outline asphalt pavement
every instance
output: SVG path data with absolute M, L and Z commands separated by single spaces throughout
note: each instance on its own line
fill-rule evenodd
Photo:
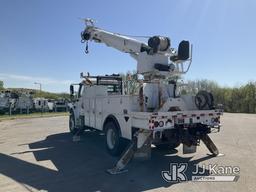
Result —
M 117 175 L 110 175 L 105 171 L 112 167 L 118 159 L 109 155 L 105 150 L 104 135 L 91 131 L 84 134 L 81 138 L 81 142 L 73 142 L 72 137 L 68 131 L 68 117 L 57 117 L 13 120 L 0 122 L 0 191 L 7 192 L 39 191 L 60 192 L 70 191 L 74 192 L 79 191 L 112 191 L 193 191 L 215 191 L 233 191 L 256 191 L 256 156 L 254 152 L 256 151 L 256 115 L 250 114 L 233 114 L 225 113 L 221 120 L 223 125 L 221 131 L 210 136 L 224 156 L 220 157 L 210 157 L 206 148 L 202 143 L 198 148 L 196 154 L 182 155 L 182 145 L 175 150 L 170 151 L 153 148 L 151 160 L 145 161 L 133 160 L 128 167 L 128 172 Z M 198 165 L 200 172 L 204 171 L 205 176 L 210 176 L 210 170 L 203 166 L 216 165 L 224 167 L 228 166 L 239 167 L 238 181 L 234 182 L 198 182 L 192 181 L 192 173 Z M 186 172 L 186 182 L 168 182 L 164 180 L 161 173 L 170 170 L 170 163 L 184 164 L 188 165 Z

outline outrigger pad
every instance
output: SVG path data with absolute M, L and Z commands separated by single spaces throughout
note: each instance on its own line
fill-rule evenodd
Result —
M 124 169 L 130 161 L 134 156 L 136 152 L 139 149 L 137 149 L 135 140 L 132 140 L 132 141 L 125 151 L 123 153 L 121 157 L 116 164 L 114 168 L 106 170 L 106 172 L 112 175 L 114 175 L 126 172 L 129 170 L 125 169 Z M 141 148 L 142 151 L 138 151 L 140 152 L 144 152 L 147 151 L 147 157 L 150 157 L 151 152 L 150 151 L 151 142 L 149 140 L 150 136 L 151 138 L 151 134 L 152 133 L 148 134 Z M 139 131 L 138 130 L 135 134 L 137 138 L 138 137 Z M 145 157 L 145 154 L 141 153 L 143 154 L 137 154 L 140 155 L 144 155 Z
M 226 155 L 221 153 L 220 153 L 216 155 L 212 153 L 208 153 L 207 155 L 209 156 L 216 157 L 221 157 Z
M 115 167 L 111 169 L 107 169 L 106 172 L 112 175 L 115 175 L 123 173 L 128 172 L 128 169 L 126 169 L 120 170 L 115 168 L 117 167 Z
M 76 142 L 81 141 L 81 137 L 78 135 L 74 135 L 72 138 L 73 142 Z

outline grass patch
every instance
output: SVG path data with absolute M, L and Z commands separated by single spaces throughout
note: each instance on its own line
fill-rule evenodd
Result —
M 0 115 L 0 121 L 7 120 L 23 119 L 30 118 L 38 118 L 51 117 L 62 116 L 66 116 L 70 113 L 66 112 L 45 112 L 43 113 L 39 112 L 35 112 L 37 113 L 23 114 L 14 114 L 10 116 L 8 115 Z

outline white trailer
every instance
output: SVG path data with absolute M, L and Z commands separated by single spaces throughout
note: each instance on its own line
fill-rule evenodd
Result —
M 48 102 L 48 100 L 44 98 L 35 98 L 33 99 L 34 105 L 34 107 L 35 111 L 42 112 L 49 111 Z
M 56 109 L 54 107 L 55 103 L 54 105 L 54 100 L 49 99 L 47 102 L 48 107 L 49 111 L 50 112 L 52 112 Z
M 222 112 L 215 108 L 212 94 L 205 91 L 199 91 L 197 95 L 179 95 L 177 92 L 177 82 L 170 80 L 172 76 L 183 74 L 187 72 L 192 60 L 190 46 L 188 41 L 182 41 L 179 46 L 178 51 L 170 47 L 170 39 L 166 37 L 156 36 L 149 38 L 148 43 L 141 42 L 123 35 L 112 33 L 98 28 L 94 26 L 92 20 L 86 19 L 86 29 L 81 34 L 83 42 L 93 41 L 103 43 L 120 51 L 130 54 L 137 62 L 137 66 L 138 74 L 143 75 L 143 80 L 137 82 L 140 83 L 138 94 L 132 95 L 125 94 L 123 88 L 124 83 L 119 75 L 105 76 L 85 76 L 82 74 L 83 81 L 78 86 L 77 94 L 74 94 L 74 85 L 69 86 L 73 103 L 70 109 L 70 118 L 69 125 L 71 133 L 78 136 L 85 129 L 96 129 L 104 132 L 106 136 L 106 144 L 108 152 L 112 155 L 122 155 L 115 167 L 108 172 L 114 174 L 122 170 L 132 157 L 139 151 L 143 149 L 149 153 L 152 144 L 160 148 L 165 147 L 171 149 L 183 144 L 184 152 L 195 152 L 195 148 L 201 140 L 205 143 L 207 147 L 215 157 L 220 153 L 208 135 L 214 130 L 219 132 L 220 128 L 220 116 Z M 88 44 L 85 51 L 88 52 Z
M 58 99 L 54 101 L 54 108 L 55 112 L 66 112 L 68 108 L 67 101 L 64 99 Z

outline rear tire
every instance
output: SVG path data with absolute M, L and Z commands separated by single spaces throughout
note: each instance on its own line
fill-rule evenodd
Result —
M 115 122 L 111 121 L 110 121 L 106 123 L 104 127 L 106 140 L 106 147 L 109 154 L 113 156 L 119 156 L 124 150 L 126 146 L 126 142 L 127 143 L 125 139 L 121 137 L 120 130 L 118 126 L 117 126 Z

